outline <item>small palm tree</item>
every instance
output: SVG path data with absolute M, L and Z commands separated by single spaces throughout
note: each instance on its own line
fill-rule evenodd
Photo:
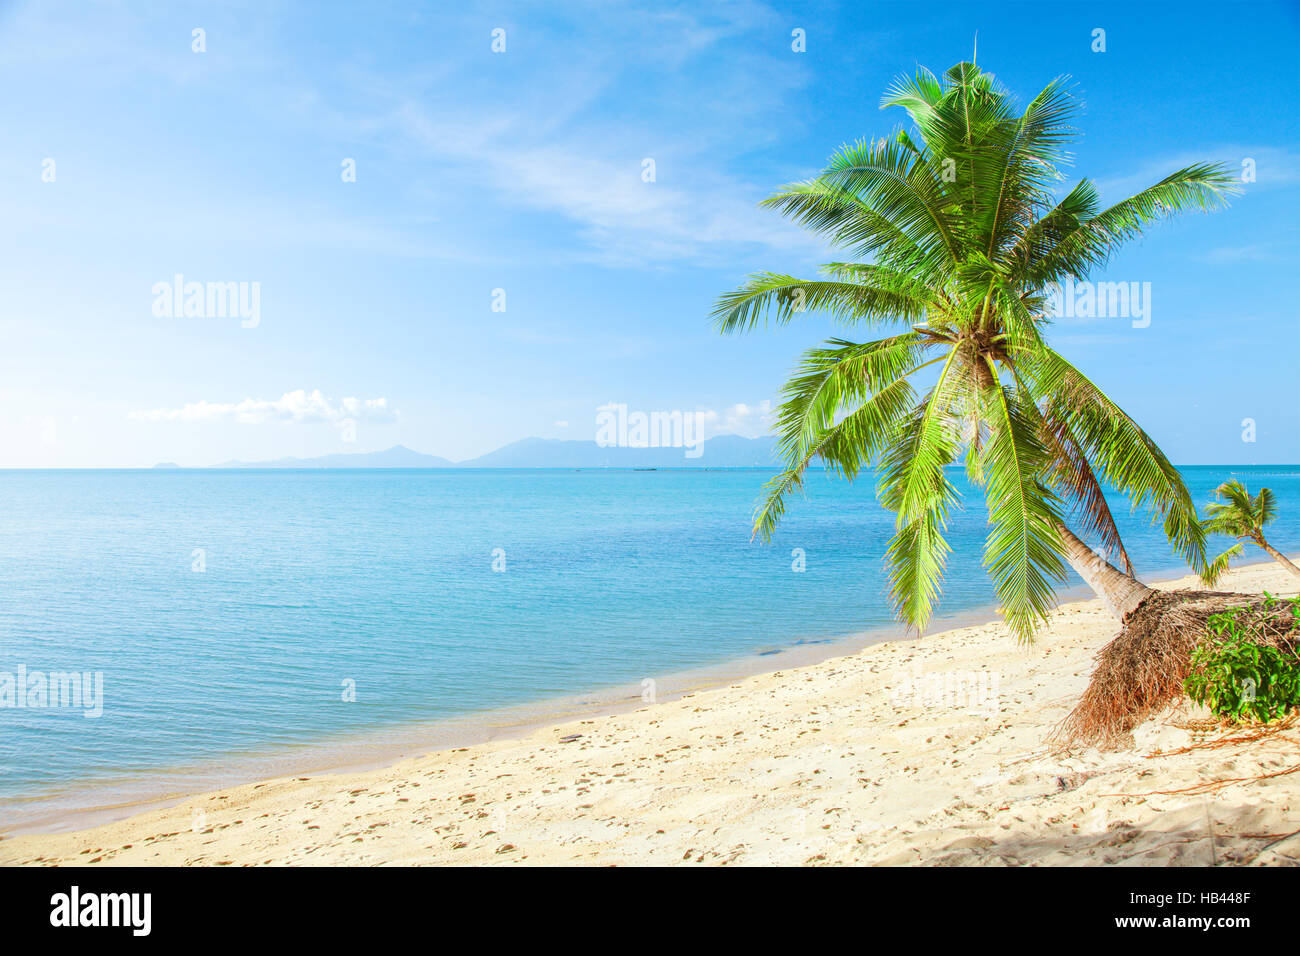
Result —
M 1271 546 L 1264 537 L 1262 529 L 1276 517 L 1276 506 L 1273 494 L 1269 488 L 1262 488 L 1253 498 L 1242 483 L 1234 480 L 1220 485 L 1215 492 L 1215 500 L 1207 506 L 1203 529 L 1208 534 L 1220 534 L 1236 538 L 1240 542 L 1235 544 L 1208 564 L 1200 578 L 1208 585 L 1212 587 L 1226 570 L 1230 559 L 1243 553 L 1242 541 L 1249 541 L 1257 545 L 1293 574 L 1300 577 L 1300 568 Z
M 1075 106 L 1063 77 L 1052 82 L 1019 113 L 1009 93 L 972 63 L 960 63 L 940 80 L 927 70 L 899 80 L 881 104 L 905 108 L 914 126 L 883 140 L 844 146 L 817 178 L 784 187 L 766 202 L 854 257 L 823 266 L 824 278 L 812 281 L 781 274 L 759 274 L 719 301 L 714 317 L 724 333 L 750 329 L 765 317 L 783 325 L 804 310 L 826 312 L 843 324 L 871 329 L 902 326 L 896 333 L 867 343 L 835 338 L 806 354 L 801 368 L 786 385 L 776 427 L 787 469 L 770 482 L 755 517 L 755 533 L 768 538 L 814 459 L 850 479 L 876 465 L 881 503 L 897 514 L 897 531 L 888 547 L 891 597 L 902 619 L 921 629 L 932 614 L 949 550 L 944 529 L 958 494 L 945 469 L 964 453 L 968 476 L 987 498 L 990 528 L 984 554 L 1006 622 L 1026 640 L 1047 617 L 1068 560 L 1117 618 L 1126 619 L 1154 592 L 1137 580 L 1103 493 L 1103 481 L 1158 513 L 1175 548 L 1198 572 L 1204 565 L 1204 533 L 1181 475 L 1139 425 L 1047 341 L 1050 290 L 1068 277 L 1083 278 L 1147 225 L 1179 212 L 1217 208 L 1234 186 L 1228 169 L 1204 164 L 1186 167 L 1106 209 L 1089 179 L 1058 195 Z M 1096 553 L 1066 525 L 1072 515 L 1083 532 L 1095 535 L 1116 564 Z M 927 369 L 934 383 L 921 392 L 913 376 Z

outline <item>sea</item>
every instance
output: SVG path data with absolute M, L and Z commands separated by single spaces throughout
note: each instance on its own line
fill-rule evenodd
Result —
M 887 598 L 884 557 L 894 518 L 879 505 L 870 476 L 853 483 L 813 471 L 770 545 L 751 539 L 751 513 L 771 472 L 759 469 L 560 470 L 524 469 L 195 470 L 0 470 L 0 699 L 6 674 L 49 684 L 81 676 L 80 706 L 0 706 L 0 832 L 69 827 L 214 787 L 282 774 L 377 765 L 403 756 L 521 731 L 540 722 L 601 709 L 643 707 L 739 673 L 778 669 L 876 641 L 918 636 L 896 621 Z M 983 498 L 954 470 L 964 505 L 949 521 L 952 547 L 938 614 L 926 633 L 995 616 L 995 595 L 980 559 L 987 528 Z M 1300 466 L 1198 466 L 1181 469 L 1198 505 L 1229 478 L 1274 490 L 1280 510 L 1269 540 L 1284 553 L 1300 552 Z M 1187 573 L 1156 524 L 1114 494 L 1110 501 L 1139 574 L 1154 580 Z M 1085 594 L 1073 577 L 1060 590 L 1063 598 Z M 1248 545 L 1250 562 L 1267 559 Z

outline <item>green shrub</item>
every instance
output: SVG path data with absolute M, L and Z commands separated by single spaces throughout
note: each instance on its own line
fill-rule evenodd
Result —
M 1266 722 L 1279 718 L 1300 707 L 1300 653 L 1297 642 L 1300 619 L 1300 597 L 1281 601 L 1266 593 L 1263 605 L 1255 607 L 1232 607 L 1209 617 L 1207 633 L 1191 653 L 1191 667 L 1183 685 L 1192 701 L 1208 705 L 1215 714 L 1239 722 L 1250 719 Z

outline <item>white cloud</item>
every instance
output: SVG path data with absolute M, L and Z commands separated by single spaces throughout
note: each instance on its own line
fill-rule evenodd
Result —
M 720 412 L 715 410 L 708 410 L 701 412 L 703 419 L 703 431 L 706 438 L 720 435 L 733 434 L 751 438 L 764 436 L 770 433 L 774 412 L 770 400 L 764 400 L 756 405 L 737 403 Z
M 204 400 L 188 403 L 179 409 L 156 409 L 130 412 L 128 418 L 135 421 L 160 422 L 195 422 L 199 423 L 232 422 L 240 424 L 261 424 L 271 422 L 298 424 L 340 423 L 347 420 L 386 423 L 396 421 L 396 411 L 389 407 L 387 398 L 361 399 L 348 396 L 335 403 L 319 390 L 310 392 L 300 389 L 286 393 L 276 400 L 267 400 L 247 398 L 239 402 L 219 403 Z

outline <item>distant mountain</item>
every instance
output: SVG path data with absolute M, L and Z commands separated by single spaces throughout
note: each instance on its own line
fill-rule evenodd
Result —
M 179 465 L 173 462 L 159 462 L 152 467 L 155 469 L 176 469 L 180 467 Z
M 698 456 L 688 458 L 687 449 L 680 447 L 603 447 L 593 441 L 529 438 L 514 442 L 480 457 L 458 463 L 458 467 L 519 468 L 690 468 L 721 467 L 775 467 L 778 463 L 774 451 L 775 439 L 768 437 L 751 439 L 733 435 L 709 438 L 697 448 Z
M 339 453 L 310 458 L 288 458 L 257 462 L 231 461 L 214 466 L 218 468 L 439 468 L 452 467 L 453 463 L 447 459 L 414 451 L 402 445 L 397 445 L 385 450 L 366 453 Z
M 687 457 L 687 449 L 680 447 L 602 447 L 594 441 L 530 438 L 514 442 L 480 457 L 456 463 L 441 457 L 419 453 L 400 445 L 381 451 L 351 454 L 334 454 L 311 458 L 288 458 L 259 462 L 229 461 L 213 467 L 220 468 L 627 468 L 777 467 L 780 463 L 775 452 L 775 438 L 767 437 L 749 439 L 734 434 L 709 438 L 700 444 L 697 457 Z

